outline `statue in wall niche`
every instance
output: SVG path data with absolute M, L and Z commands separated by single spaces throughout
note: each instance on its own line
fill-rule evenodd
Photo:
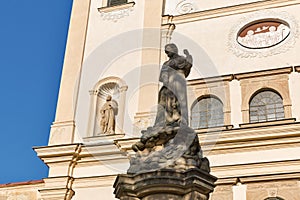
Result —
M 112 95 L 108 95 L 104 104 L 101 108 L 100 113 L 101 118 L 100 121 L 100 133 L 103 134 L 114 134 L 115 132 L 115 116 L 117 115 L 118 111 L 118 105 L 116 101 L 112 99 Z
M 128 173 L 136 173 L 146 171 L 150 171 L 170 168 L 180 170 L 185 170 L 191 168 L 198 168 L 208 172 L 210 171 L 208 159 L 203 157 L 197 134 L 188 125 L 187 89 L 186 78 L 189 74 L 191 69 L 193 60 L 187 49 L 183 51 L 185 56 L 178 55 L 178 47 L 174 44 L 167 44 L 165 47 L 165 52 L 169 59 L 163 65 L 160 74 L 159 81 L 163 83 L 158 96 L 158 105 L 155 123 L 152 127 L 148 127 L 147 130 L 143 130 L 140 140 L 133 145 L 132 149 L 137 152 L 136 155 L 131 158 Z

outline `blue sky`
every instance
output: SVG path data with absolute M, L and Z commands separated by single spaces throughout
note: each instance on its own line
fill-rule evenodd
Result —
M 50 130 L 50 126 L 54 119 L 58 92 L 65 48 L 68 27 L 72 4 L 72 0 L 2 0 L 0 3 L 0 63 L 0 90 L 1 94 L 0 103 L 0 121 L 1 139 L 0 150 L 1 154 L 0 177 L 0 183 L 17 182 L 31 180 L 37 180 L 47 177 L 48 169 L 44 163 L 38 158 L 32 148 L 34 146 L 43 146 L 47 145 Z

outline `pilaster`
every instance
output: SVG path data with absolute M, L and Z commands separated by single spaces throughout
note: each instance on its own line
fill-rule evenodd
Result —
M 75 117 L 75 111 L 77 95 L 77 91 L 79 87 L 79 80 L 81 69 L 84 52 L 86 34 L 87 30 L 88 19 L 90 3 L 90 0 L 73 0 L 73 4 L 70 22 L 69 31 L 67 42 L 62 75 L 59 94 L 56 113 L 55 121 L 52 126 L 50 134 L 49 145 L 60 144 L 65 144 L 72 143 L 74 139 L 75 125 L 74 121 Z M 60 124 L 60 130 L 57 129 L 56 124 Z M 73 124 L 69 125 L 71 121 Z

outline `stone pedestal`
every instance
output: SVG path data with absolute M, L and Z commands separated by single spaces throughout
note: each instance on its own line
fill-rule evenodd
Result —
M 117 199 L 124 200 L 209 200 L 209 195 L 213 190 L 215 186 L 214 183 L 217 179 L 217 178 L 202 170 L 194 168 L 182 172 L 170 169 L 164 169 L 156 171 L 140 173 L 136 174 L 123 174 L 118 176 L 114 184 L 115 191 L 114 192 Z

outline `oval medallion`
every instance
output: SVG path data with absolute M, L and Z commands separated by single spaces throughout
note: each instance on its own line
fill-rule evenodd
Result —
M 258 22 L 253 22 L 247 25 L 238 33 L 237 40 L 239 44 L 247 48 L 256 49 L 266 48 L 271 47 L 280 43 L 287 38 L 290 32 L 290 28 L 288 24 L 284 22 L 280 21 L 272 20 L 261 21 L 261 20 Z

